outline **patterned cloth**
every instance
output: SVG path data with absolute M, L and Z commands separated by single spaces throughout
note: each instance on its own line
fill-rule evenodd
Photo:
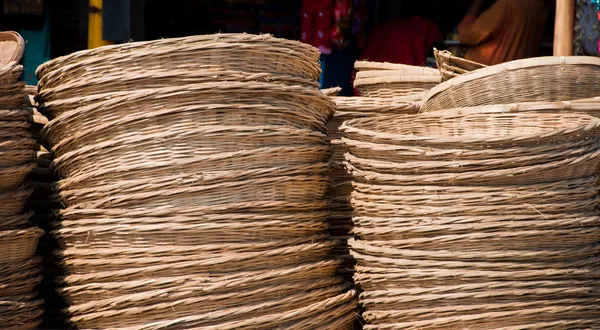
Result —
M 574 31 L 574 48 L 573 53 L 576 55 L 587 55 L 598 56 L 600 52 L 600 25 L 599 21 L 600 17 L 600 0 L 578 0 L 576 3 L 576 13 Z

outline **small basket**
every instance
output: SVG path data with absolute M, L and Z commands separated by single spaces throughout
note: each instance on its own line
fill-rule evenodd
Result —
M 345 122 L 340 129 L 344 132 L 344 136 L 350 139 L 374 143 L 380 143 L 392 145 L 403 145 L 452 149 L 460 148 L 465 149 L 477 149 L 484 150 L 492 148 L 502 148 L 524 146 L 532 146 L 559 142 L 576 143 L 587 138 L 597 136 L 600 128 L 600 119 L 585 114 L 569 113 L 501 113 L 499 114 L 476 114 L 451 116 L 421 115 L 392 116 L 373 118 L 356 119 Z
M 12 62 L 19 62 L 23 55 L 25 44 L 24 39 L 17 32 L 9 31 L 4 32 L 0 32 L 0 66 L 4 66 Z
M 0 244 L 3 246 L 4 252 L 0 257 L 0 263 L 6 263 L 16 261 L 21 261 L 32 258 L 34 256 L 37 249 L 38 241 L 44 232 L 41 228 L 33 227 L 32 228 L 0 231 Z
M 25 205 L 27 199 L 33 191 L 33 189 L 22 188 L 17 190 L 6 193 L 0 193 L 0 227 L 2 227 L 6 224 L 5 220 L 17 217 L 22 212 Z

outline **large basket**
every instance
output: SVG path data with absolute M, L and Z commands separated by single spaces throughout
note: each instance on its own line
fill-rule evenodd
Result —
M 341 129 L 347 138 L 374 143 L 384 143 L 394 145 L 402 145 L 440 147 L 445 147 L 449 149 L 456 147 L 471 149 L 485 149 L 512 146 L 532 146 L 536 144 L 547 144 L 564 141 L 572 141 L 576 142 L 597 135 L 600 124 L 600 119 L 583 114 L 571 113 L 505 113 L 501 114 L 481 114 L 438 116 L 433 115 L 429 116 L 415 115 L 396 117 L 386 117 L 358 119 L 345 122 Z
M 276 38 L 269 35 L 231 34 L 214 34 L 189 37 L 165 39 L 108 46 L 78 52 L 54 59 L 39 66 L 36 73 L 42 82 L 40 86 L 45 87 L 44 77 L 49 76 L 60 77 L 61 84 L 80 79 L 87 75 L 97 79 L 99 73 L 132 71 L 147 75 L 152 74 L 157 64 L 164 69 L 195 69 L 201 66 L 211 66 L 230 70 L 254 73 L 283 73 L 315 80 L 320 76 L 320 68 L 318 64 L 319 54 L 318 50 L 300 42 Z
M 423 100 L 422 111 L 427 112 L 454 108 L 501 104 L 509 104 L 517 102 L 550 101 L 564 101 L 595 97 L 600 94 L 600 88 L 593 77 L 597 76 L 600 71 L 600 59 L 593 57 L 545 57 L 519 60 L 500 64 L 477 70 L 460 76 L 440 84 L 429 91 Z

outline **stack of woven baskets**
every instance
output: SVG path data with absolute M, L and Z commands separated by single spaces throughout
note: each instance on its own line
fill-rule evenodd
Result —
M 16 32 L 1 32 L 0 37 L 0 49 L 2 55 L 0 59 L 0 204 L 0 248 L 2 252 L 0 256 L 0 323 L 3 329 L 34 329 L 41 323 L 42 301 L 37 299 L 35 288 L 41 281 L 41 270 L 40 261 L 35 257 L 38 241 L 44 231 L 30 225 L 29 220 L 32 214 L 23 212 L 26 201 L 32 191 L 25 183 L 25 179 L 35 166 L 34 161 L 36 142 L 30 130 L 33 111 L 30 107 L 23 106 L 25 85 L 19 79 L 24 69 L 18 63 L 23 53 L 24 41 Z
M 328 133 L 331 140 L 332 151 L 331 168 L 330 176 L 332 181 L 328 194 L 330 200 L 329 233 L 341 243 L 335 250 L 335 254 L 346 260 L 340 272 L 351 276 L 355 260 L 349 254 L 347 242 L 353 226 L 352 219 L 352 209 L 349 203 L 349 198 L 352 191 L 352 176 L 348 174 L 343 164 L 345 150 L 341 141 L 341 133 L 339 129 L 344 121 L 356 118 L 374 118 L 384 115 L 392 115 L 413 114 L 418 112 L 420 103 L 399 98 L 377 98 L 355 97 L 334 97 L 337 109 L 334 116 L 327 124 Z
M 329 256 L 336 243 L 326 236 L 329 144 L 325 124 L 333 113 L 335 104 L 317 89 L 319 51 L 303 44 L 265 36 L 220 34 L 110 46 L 80 52 L 45 63 L 39 69 L 41 107 L 52 119 L 43 134 L 55 157 L 53 166 L 60 176 L 55 197 L 65 205 L 54 233 L 64 246 L 60 254 L 66 273 L 61 291 L 70 304 L 67 310 L 71 323 L 80 328 L 172 329 L 199 327 L 208 329 L 267 328 L 328 329 L 351 328 L 355 320 L 356 294 L 335 272 L 342 262 Z
M 355 238 L 350 240 L 352 254 L 357 260 L 355 282 L 364 290 L 361 297 L 367 329 L 415 328 L 424 329 L 472 328 L 483 329 L 594 328 L 600 321 L 597 305 L 600 300 L 597 261 L 600 218 L 595 171 L 600 161 L 600 120 L 583 114 L 545 114 L 532 113 L 498 114 L 489 113 L 451 116 L 428 114 L 350 120 L 341 127 L 348 152 L 347 165 L 355 180 L 351 201 L 354 208 Z
M 419 101 L 427 91 L 441 82 L 442 78 L 438 70 L 432 68 L 388 63 L 361 61 L 357 61 L 354 66 L 357 71 L 354 86 L 359 92 L 361 96 L 368 97 L 390 98 L 391 97 L 406 97 L 410 96 Z

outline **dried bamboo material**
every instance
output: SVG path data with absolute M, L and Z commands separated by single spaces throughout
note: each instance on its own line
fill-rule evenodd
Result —
M 42 278 L 39 260 L 34 258 L 43 230 L 32 226 L 29 222 L 33 212 L 25 212 L 25 204 L 33 190 L 25 184 L 25 179 L 37 165 L 34 162 L 37 146 L 32 126 L 34 114 L 32 107 L 24 102 L 26 98 L 25 83 L 19 79 L 23 72 L 23 66 L 18 63 L 22 58 L 25 42 L 17 32 L 0 32 L 0 247 L 2 251 L 0 258 L 0 323 L 3 329 L 35 329 L 41 323 L 42 307 L 43 302 L 36 297 L 36 289 Z
M 485 329 L 588 328 L 600 319 L 595 307 L 598 302 L 598 247 L 600 216 L 597 193 L 598 142 L 600 119 L 577 113 L 493 112 L 477 113 L 468 108 L 464 115 L 457 110 L 427 114 L 356 119 L 347 121 L 342 126 L 346 165 L 354 177 L 350 202 L 354 208 L 352 238 L 348 242 L 352 256 L 357 260 L 354 282 L 363 290 L 359 298 L 364 310 L 365 329 L 417 328 L 421 329 L 466 328 Z
M 376 118 L 383 115 L 415 114 L 418 110 L 419 103 L 408 98 L 340 97 L 333 97 L 337 107 L 334 117 L 327 123 L 328 133 L 331 140 L 332 151 L 331 166 L 329 174 L 332 181 L 327 194 L 331 200 L 329 220 L 329 233 L 340 240 L 341 245 L 335 249 L 334 253 L 347 260 L 341 272 L 351 276 L 354 261 L 350 254 L 346 243 L 350 235 L 353 225 L 351 220 L 352 212 L 349 202 L 349 198 L 352 191 L 351 182 L 352 178 L 346 171 L 343 164 L 345 150 L 341 139 L 342 135 L 339 129 L 344 121 L 357 118 Z M 381 70 L 377 72 L 387 72 Z
M 439 71 L 442 76 L 444 81 L 469 72 L 486 67 L 486 65 L 465 59 L 454 55 L 450 52 L 446 50 L 439 51 L 434 48 L 434 55 L 436 59 L 436 63 Z
M 431 68 L 399 64 L 386 63 L 362 61 L 357 61 L 354 66 L 357 71 L 354 86 L 363 97 L 384 98 L 410 97 L 417 101 L 421 100 L 427 91 L 441 82 L 442 78 L 437 70 Z
M 600 89 L 594 78 L 600 70 L 600 59 L 593 57 L 574 56 L 572 57 L 542 57 L 512 61 L 480 69 L 464 74 L 440 84 L 429 91 L 423 100 L 421 112 L 428 112 L 456 108 L 488 105 L 509 104 L 518 102 L 551 101 L 565 101 L 595 97 L 600 94 Z
M 351 329 L 354 323 L 357 293 L 336 272 L 342 262 L 331 253 L 340 242 L 326 234 L 328 210 L 327 192 L 330 149 L 325 122 L 334 114 L 335 103 L 317 88 L 319 52 L 309 46 L 268 36 L 220 34 L 101 47 L 58 58 L 38 67 L 40 108 L 52 118 L 42 133 L 54 158 L 50 168 L 60 176 L 51 198 L 64 206 L 52 232 L 62 247 L 56 254 L 66 272 L 59 291 L 70 304 L 65 311 L 72 325 L 81 328 L 168 329 L 200 327 L 208 329 L 263 328 Z

